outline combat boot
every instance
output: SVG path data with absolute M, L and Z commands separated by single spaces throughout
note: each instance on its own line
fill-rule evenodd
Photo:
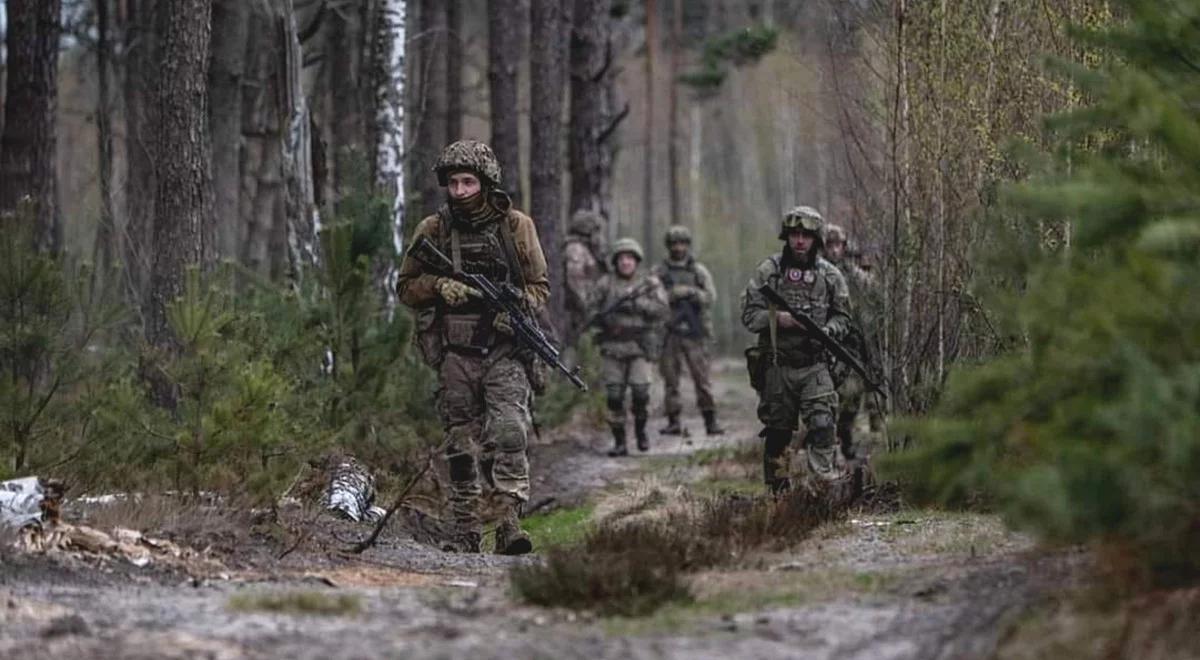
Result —
M 715 416 L 715 411 L 710 410 L 702 411 L 707 435 L 711 436 L 722 435 L 726 432 L 718 423 Z
M 613 457 L 623 457 L 628 455 L 628 450 L 626 444 L 626 430 L 624 425 L 619 425 L 613 424 L 611 429 L 614 440 L 614 448 L 608 452 L 608 456 Z
M 515 504 L 506 508 L 505 514 L 496 528 L 495 547 L 494 554 L 509 555 L 520 555 L 527 554 L 532 551 L 532 544 L 529 534 L 521 529 L 519 521 L 519 505 Z
M 645 452 L 649 450 L 650 446 L 646 427 L 647 423 L 647 418 L 641 418 L 639 419 L 635 419 L 635 430 L 637 445 L 637 447 L 640 451 Z
M 683 434 L 683 428 L 680 423 L 680 417 L 678 413 L 674 414 L 668 414 L 668 425 L 659 430 L 660 435 L 678 436 Z

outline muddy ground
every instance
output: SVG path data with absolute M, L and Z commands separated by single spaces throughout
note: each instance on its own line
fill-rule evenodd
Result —
M 448 555 L 413 539 L 411 524 L 388 529 L 375 547 L 358 556 L 343 551 L 370 528 L 323 518 L 298 545 L 296 535 L 272 536 L 254 529 L 253 521 L 223 516 L 195 524 L 188 540 L 222 562 L 222 568 L 187 571 L 76 557 L 0 554 L 0 658 L 487 658 L 920 658 L 981 658 L 1004 654 L 1004 638 L 1049 595 L 1072 585 L 1085 558 L 1081 553 L 1036 551 L 1029 540 L 1006 530 L 994 516 L 903 509 L 854 512 L 846 522 L 828 525 L 790 551 L 751 557 L 736 569 L 699 574 L 692 581 L 695 602 L 669 606 L 643 619 L 606 619 L 521 605 L 510 592 L 508 570 L 539 558 Z M 595 520 L 617 503 L 655 491 L 665 493 L 757 490 L 755 465 L 735 462 L 729 448 L 754 441 L 754 401 L 738 362 L 726 362 L 719 367 L 718 390 L 728 434 L 719 438 L 704 437 L 699 416 L 689 417 L 690 438 L 657 439 L 649 455 L 614 460 L 603 455 L 609 438 L 581 423 L 543 436 L 531 451 L 535 490 L 532 500 L 543 523 L 574 510 Z

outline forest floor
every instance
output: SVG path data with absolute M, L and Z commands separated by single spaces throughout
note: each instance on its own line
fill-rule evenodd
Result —
M 933 658 L 1034 657 L 1077 642 L 1055 634 L 1024 634 L 1057 596 L 1077 588 L 1086 552 L 1040 550 L 991 515 L 898 508 L 890 512 L 857 511 L 845 521 L 826 525 L 792 549 L 747 557 L 734 568 L 702 572 L 691 577 L 692 602 L 667 606 L 644 618 L 607 618 L 521 604 L 510 586 L 509 569 L 540 559 L 447 554 L 412 539 L 412 534 L 389 530 L 363 555 L 346 554 L 344 548 L 371 528 L 322 517 L 302 543 L 256 531 L 249 521 L 225 513 L 139 512 L 143 530 L 170 523 L 175 541 L 203 549 L 222 564 L 187 570 L 54 555 L 0 554 L 0 657 L 71 658 L 539 658 Z M 715 377 L 727 435 L 706 438 L 698 415 L 688 419 L 691 438 L 658 438 L 649 454 L 610 460 L 607 434 L 580 424 L 543 436 L 531 450 L 536 513 L 525 520 L 539 548 L 579 538 L 590 523 L 633 501 L 660 501 L 681 493 L 760 492 L 754 399 L 739 362 L 721 362 Z M 1071 636 L 1096 643 L 1089 626 L 1073 626 Z M 138 519 L 111 521 L 137 527 Z

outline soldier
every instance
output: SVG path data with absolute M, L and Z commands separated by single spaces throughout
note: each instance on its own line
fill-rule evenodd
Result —
M 786 312 L 780 312 L 766 302 L 757 289 L 768 284 L 797 309 L 806 312 L 833 337 L 844 335 L 849 323 L 849 292 L 844 278 L 837 268 L 819 256 L 824 222 L 820 214 L 812 207 L 798 206 L 784 215 L 779 239 L 785 242 L 782 253 L 762 260 L 743 295 L 742 321 L 747 329 L 759 335 L 757 345 L 747 352 L 752 379 L 759 394 L 758 417 L 765 427 L 760 435 L 764 438 L 764 480 L 774 493 L 791 487 L 788 478 L 780 473 L 780 464 L 801 416 L 806 430 L 805 442 L 809 471 L 825 479 L 837 478 L 834 414 L 837 408 L 837 397 L 822 346 L 804 332 L 799 322 Z
M 568 235 L 564 243 L 563 256 L 565 269 L 566 307 L 569 317 L 569 326 L 564 347 L 572 348 L 584 331 L 588 316 L 587 303 L 597 282 L 606 269 L 606 263 L 603 254 L 603 239 L 601 231 L 605 223 L 601 215 L 593 211 L 582 209 L 575 212 L 570 222 Z
M 614 243 L 611 258 L 612 272 L 604 277 L 596 287 L 590 306 L 596 311 L 600 351 L 603 359 L 602 373 L 605 383 L 610 425 L 614 440 L 614 447 L 609 456 L 627 456 L 625 390 L 629 388 L 638 449 L 645 452 L 650 448 L 646 430 L 652 362 L 657 359 L 662 340 L 660 328 L 669 310 L 666 294 L 657 278 L 643 273 L 639 267 L 644 257 L 640 244 L 630 238 L 622 238 Z
M 688 228 L 676 225 L 670 228 L 664 236 L 669 255 L 652 271 L 665 287 L 671 307 L 660 367 L 665 386 L 665 412 L 669 423 L 659 431 L 665 435 L 680 435 L 683 431 L 680 421 L 681 411 L 680 376 L 685 363 L 696 389 L 697 405 L 702 414 L 708 436 L 723 434 L 724 430 L 717 424 L 709 370 L 710 366 L 709 345 L 713 336 L 710 309 L 717 296 L 711 275 L 706 267 L 697 261 L 691 253 L 692 236 Z
M 530 357 L 513 342 L 508 316 L 491 313 L 473 288 L 442 274 L 427 272 L 421 261 L 406 255 L 401 267 L 397 289 L 402 302 L 418 311 L 417 342 L 427 362 L 439 372 L 437 407 L 445 432 L 454 533 L 444 550 L 479 553 L 481 537 L 480 507 L 484 481 L 503 512 L 496 533 L 496 553 L 525 554 L 533 549 L 529 537 L 519 526 L 520 507 L 529 497 L 527 442 L 531 427 Z M 520 288 L 531 313 L 543 307 L 549 296 L 547 266 L 532 219 L 511 207 L 511 201 L 501 189 L 501 170 L 491 148 L 480 142 L 465 139 L 448 145 L 433 167 L 439 182 L 447 190 L 447 202 L 417 226 L 414 238 L 426 237 L 452 258 L 457 268 Z
M 855 441 L 854 427 L 868 393 L 861 377 L 846 365 L 837 363 L 831 371 L 839 397 L 839 406 L 836 423 L 836 433 L 844 456 L 848 459 L 855 458 L 858 453 L 858 446 Z M 855 299 L 861 306 L 865 294 L 871 288 L 873 280 L 868 272 L 862 269 L 855 263 L 849 249 L 848 237 L 843 228 L 834 224 L 828 224 L 824 233 L 824 251 L 827 259 L 842 272 Z M 863 316 L 856 309 L 844 344 L 861 362 L 870 363 Z M 878 406 L 871 403 L 868 408 L 872 430 L 882 427 Z

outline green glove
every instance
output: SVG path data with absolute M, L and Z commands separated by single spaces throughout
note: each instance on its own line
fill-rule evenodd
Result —
M 452 307 L 457 307 L 466 303 L 471 296 L 480 297 L 481 293 L 472 287 L 451 278 L 442 277 L 437 280 L 436 288 L 438 293 L 447 304 Z

